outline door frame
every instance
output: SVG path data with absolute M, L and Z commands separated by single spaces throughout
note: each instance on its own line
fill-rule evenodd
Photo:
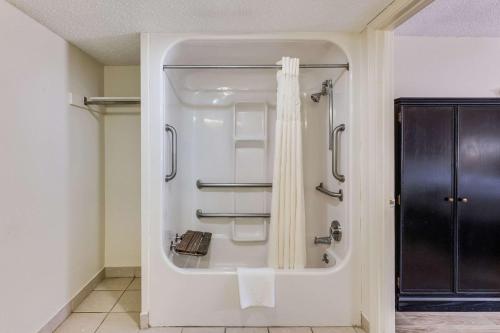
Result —
M 394 39 L 394 29 L 431 3 L 434 0 L 395 0 L 380 13 L 367 25 L 362 33 L 362 46 L 364 69 L 362 109 L 366 111 L 361 117 L 362 134 L 361 161 L 363 190 L 360 198 L 362 204 L 361 221 L 364 244 L 362 264 L 364 282 L 362 287 L 365 299 L 365 318 L 369 318 L 369 333 L 395 333 L 395 238 L 394 157 L 394 53 L 393 49 Z

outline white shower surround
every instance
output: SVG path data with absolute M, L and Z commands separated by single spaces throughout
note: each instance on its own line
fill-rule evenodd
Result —
M 359 35 L 341 34 L 316 34 L 221 36 L 147 34 L 142 36 L 143 104 L 142 122 L 143 158 L 142 173 L 143 189 L 143 243 L 142 247 L 143 285 L 142 307 L 143 315 L 148 315 L 150 326 L 291 326 L 300 325 L 323 326 L 346 326 L 359 324 L 361 303 L 361 273 L 359 257 L 359 159 L 356 148 L 359 143 L 359 62 Z M 163 235 L 165 226 L 164 167 L 164 137 L 163 126 L 165 122 L 164 108 L 165 104 L 163 73 L 161 69 L 166 55 L 178 42 L 191 39 L 210 41 L 288 41 L 328 41 L 339 46 L 349 60 L 351 68 L 348 74 L 349 97 L 345 121 L 348 129 L 345 134 L 349 143 L 349 160 L 345 172 L 349 178 L 344 187 L 346 214 L 343 224 L 347 226 L 345 236 L 349 244 L 347 250 L 334 267 L 326 268 L 309 268 L 293 271 L 276 271 L 276 309 L 259 308 L 243 310 L 239 309 L 237 281 L 234 269 L 185 269 L 177 267 L 166 255 Z M 193 295 L 194 300 L 186 301 L 185 295 Z M 279 51 L 284 55 L 288 54 L 285 48 Z M 218 243 L 217 236 L 212 247 L 216 247 Z M 222 249 L 226 240 L 221 239 Z M 256 58 L 255 63 L 263 62 Z M 333 187 L 337 183 L 329 182 Z M 323 233 L 328 232 L 325 226 Z

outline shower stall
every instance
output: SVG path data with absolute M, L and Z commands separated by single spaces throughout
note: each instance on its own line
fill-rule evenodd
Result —
M 143 259 L 147 265 L 143 302 L 151 326 L 294 326 L 298 325 L 333 326 L 349 326 L 359 324 L 361 296 L 360 266 L 358 256 L 359 229 L 355 198 L 358 194 L 356 178 L 356 132 L 353 109 L 353 60 L 356 46 L 346 37 L 336 39 L 290 38 L 205 38 L 152 34 L 143 43 L 143 56 L 148 57 L 148 80 L 142 84 L 149 90 L 146 109 L 151 111 L 143 119 L 143 130 L 147 129 L 148 151 L 143 151 L 147 169 L 143 183 L 149 192 L 145 199 L 149 205 L 148 223 L 143 223 L 143 231 L 148 234 Z M 276 108 L 276 73 L 280 66 L 275 65 L 284 56 L 300 58 L 300 85 L 303 127 L 303 156 L 306 223 L 307 264 L 303 270 L 276 270 L 276 308 L 260 308 L 240 309 L 236 271 L 237 267 L 266 267 L 271 204 Z M 190 230 L 204 233 L 192 251 L 180 247 L 182 237 Z

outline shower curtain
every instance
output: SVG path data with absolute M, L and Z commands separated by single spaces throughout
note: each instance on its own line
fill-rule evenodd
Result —
M 275 149 L 273 183 L 268 264 L 271 268 L 290 269 L 304 268 L 306 261 L 305 228 L 305 214 L 302 151 L 302 126 L 300 110 L 299 69 L 299 59 L 295 58 L 283 57 L 281 61 L 282 70 L 277 73 L 278 88 L 277 93 L 277 115 L 275 141 Z

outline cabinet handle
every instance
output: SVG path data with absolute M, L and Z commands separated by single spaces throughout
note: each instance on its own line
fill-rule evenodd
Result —
M 458 198 L 458 200 L 459 202 L 468 203 L 468 198 L 464 197 L 464 198 L 459 197 L 461 198 Z
M 454 198 L 452 197 L 447 197 L 446 196 L 445 201 L 450 202 L 454 202 Z

